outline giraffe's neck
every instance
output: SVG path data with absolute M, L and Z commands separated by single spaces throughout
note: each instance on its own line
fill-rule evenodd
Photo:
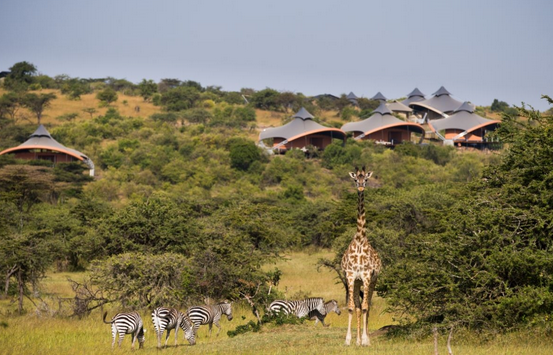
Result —
M 364 193 L 364 191 L 358 191 L 358 209 L 357 226 L 357 230 L 354 238 L 357 240 L 362 240 L 366 238 L 366 232 L 365 225 L 366 221 L 365 216 Z

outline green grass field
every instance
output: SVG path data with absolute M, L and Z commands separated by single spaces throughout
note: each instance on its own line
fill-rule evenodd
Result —
M 221 322 L 222 332 L 217 338 L 215 327 L 212 336 L 208 337 L 207 326 L 201 326 L 196 346 L 189 346 L 180 331 L 179 345 L 175 347 L 172 333 L 167 348 L 162 350 L 166 354 L 349 354 L 365 353 L 422 355 L 434 353 L 433 339 L 416 340 L 390 339 L 383 336 L 372 336 L 370 349 L 355 346 L 345 347 L 344 342 L 347 325 L 347 311 L 343 310 L 342 315 L 330 314 L 325 321 L 331 325 L 327 329 L 313 322 L 306 322 L 302 325 L 268 326 L 256 333 L 250 332 L 229 339 L 226 332 L 253 319 L 250 309 L 239 304 L 233 308 L 234 318 L 230 323 L 225 317 Z M 30 304 L 25 305 L 29 311 L 26 315 L 6 317 L 6 313 L 16 309 L 16 304 L 3 299 L 0 303 L 0 354 L 104 354 L 109 353 L 124 354 L 131 353 L 131 336 L 126 336 L 121 349 L 111 350 L 111 335 L 110 326 L 101 322 L 101 309 L 94 312 L 84 320 L 39 316 L 33 312 Z M 334 274 L 325 270 L 317 272 L 315 264 L 319 258 L 331 256 L 328 252 L 294 253 L 288 255 L 287 260 L 268 267 L 278 267 L 283 273 L 278 289 L 291 298 L 299 292 L 328 299 L 335 298 L 344 309 L 344 292 L 341 285 L 335 284 Z M 451 343 L 454 354 L 533 354 L 553 354 L 553 339 L 539 332 L 534 333 L 528 332 L 498 336 L 485 342 L 480 339 L 477 334 L 455 332 Z M 74 279 L 81 279 L 84 274 L 52 273 L 44 284 L 45 292 L 66 297 L 72 297 L 71 289 L 66 280 L 68 276 Z M 393 324 L 392 316 L 384 312 L 385 302 L 377 297 L 370 315 L 369 327 L 371 332 L 385 325 Z M 144 354 L 158 353 L 149 311 L 142 313 L 147 330 Z M 446 337 L 439 338 L 439 354 L 447 354 Z M 118 310 L 106 308 L 109 318 Z

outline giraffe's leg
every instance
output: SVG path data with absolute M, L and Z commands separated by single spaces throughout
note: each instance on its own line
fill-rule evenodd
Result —
M 363 282 L 363 299 L 362 303 L 363 321 L 362 345 L 366 346 L 370 345 L 370 340 L 368 336 L 368 317 L 369 313 L 370 287 L 371 282 L 370 278 L 366 278 Z
M 357 324 L 357 339 L 356 343 L 358 346 L 361 345 L 361 316 L 362 312 L 361 308 L 356 308 Z
M 355 309 L 353 296 L 354 290 L 354 280 L 355 279 L 351 278 L 349 279 L 348 280 L 348 328 L 346 336 L 345 345 L 349 347 L 351 340 L 351 326 L 353 315 L 354 307 Z

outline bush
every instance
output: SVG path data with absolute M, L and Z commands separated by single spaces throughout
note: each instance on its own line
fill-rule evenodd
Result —
M 236 139 L 230 143 L 230 152 L 231 166 L 236 169 L 244 171 L 247 171 L 253 162 L 261 160 L 261 152 L 259 148 L 251 141 L 243 139 Z
M 169 304 L 180 305 L 184 304 L 186 299 L 193 295 L 194 278 L 191 274 L 189 263 L 185 257 L 179 254 L 167 253 L 156 255 L 149 255 L 138 253 L 128 253 L 114 256 L 104 261 L 94 261 L 91 266 L 91 280 L 93 284 L 103 291 L 107 298 L 120 303 L 123 308 L 132 307 L 147 307 L 151 308 Z

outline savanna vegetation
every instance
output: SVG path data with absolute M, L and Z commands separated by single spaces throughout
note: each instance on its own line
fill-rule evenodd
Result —
M 228 92 L 192 81 L 165 78 L 158 83 L 144 79 L 139 85 L 115 78 L 87 79 L 40 75 L 30 62 L 13 65 L 0 93 L 0 150 L 21 144 L 42 122 L 59 143 L 86 153 L 96 164 L 96 178 L 87 177 L 84 166 L 75 163 L 50 166 L 44 162 L 18 161 L 7 155 L 0 156 L 0 269 L 3 280 L 0 321 L 0 346 L 27 328 L 35 330 L 38 338 L 48 337 L 48 323 L 70 338 L 84 336 L 92 347 L 110 338 L 100 319 L 100 309 L 139 309 L 148 324 L 148 310 L 161 304 L 182 307 L 207 300 L 234 300 L 244 323 L 253 319 L 252 308 L 262 311 L 273 298 L 328 295 L 345 304 L 339 260 L 354 233 L 356 224 L 356 196 L 347 173 L 354 166 L 366 166 L 374 172 L 366 197 L 368 237 L 383 259 L 384 268 L 377 286 L 379 312 L 372 312 L 371 329 L 395 323 L 396 340 L 378 340 L 375 347 L 384 352 L 397 347 L 419 354 L 410 341 L 426 338 L 434 328 L 447 334 L 452 327 L 473 345 L 502 333 L 499 343 L 521 338 L 511 351 L 532 342 L 536 333 L 550 347 L 553 306 L 552 213 L 553 117 L 523 106 L 508 109 L 500 102 L 485 110 L 490 116 L 502 111 L 502 124 L 496 133 L 505 148 L 491 152 L 459 150 L 434 144 L 421 145 L 405 144 L 392 149 L 351 139 L 306 156 L 302 151 L 290 151 L 280 156 L 269 155 L 254 144 L 261 127 L 285 123 L 293 112 L 303 105 L 323 123 L 336 126 L 371 111 L 371 101 L 361 110 L 341 100 L 334 102 L 271 89 Z M 313 346 L 311 336 L 337 346 L 343 343 L 345 322 L 314 332 L 309 324 L 210 340 L 209 353 L 229 347 L 241 353 L 239 336 L 268 349 L 276 345 L 267 332 L 278 338 L 299 336 L 295 347 L 281 350 L 299 352 Z M 298 257 L 309 252 L 319 256 L 294 268 L 309 268 L 301 275 L 285 271 L 285 257 L 292 252 Z M 8 351 L 17 353 L 27 346 L 20 343 Z M 474 336 L 475 330 L 487 334 L 484 339 Z M 57 280 L 55 289 L 47 285 L 51 279 Z M 293 289 L 287 276 L 299 283 Z M 306 280 L 319 280 L 311 287 Z M 63 340 L 50 346 L 52 352 Z M 63 107 L 80 107 L 69 112 Z M 85 335 L 90 327 L 95 335 Z

